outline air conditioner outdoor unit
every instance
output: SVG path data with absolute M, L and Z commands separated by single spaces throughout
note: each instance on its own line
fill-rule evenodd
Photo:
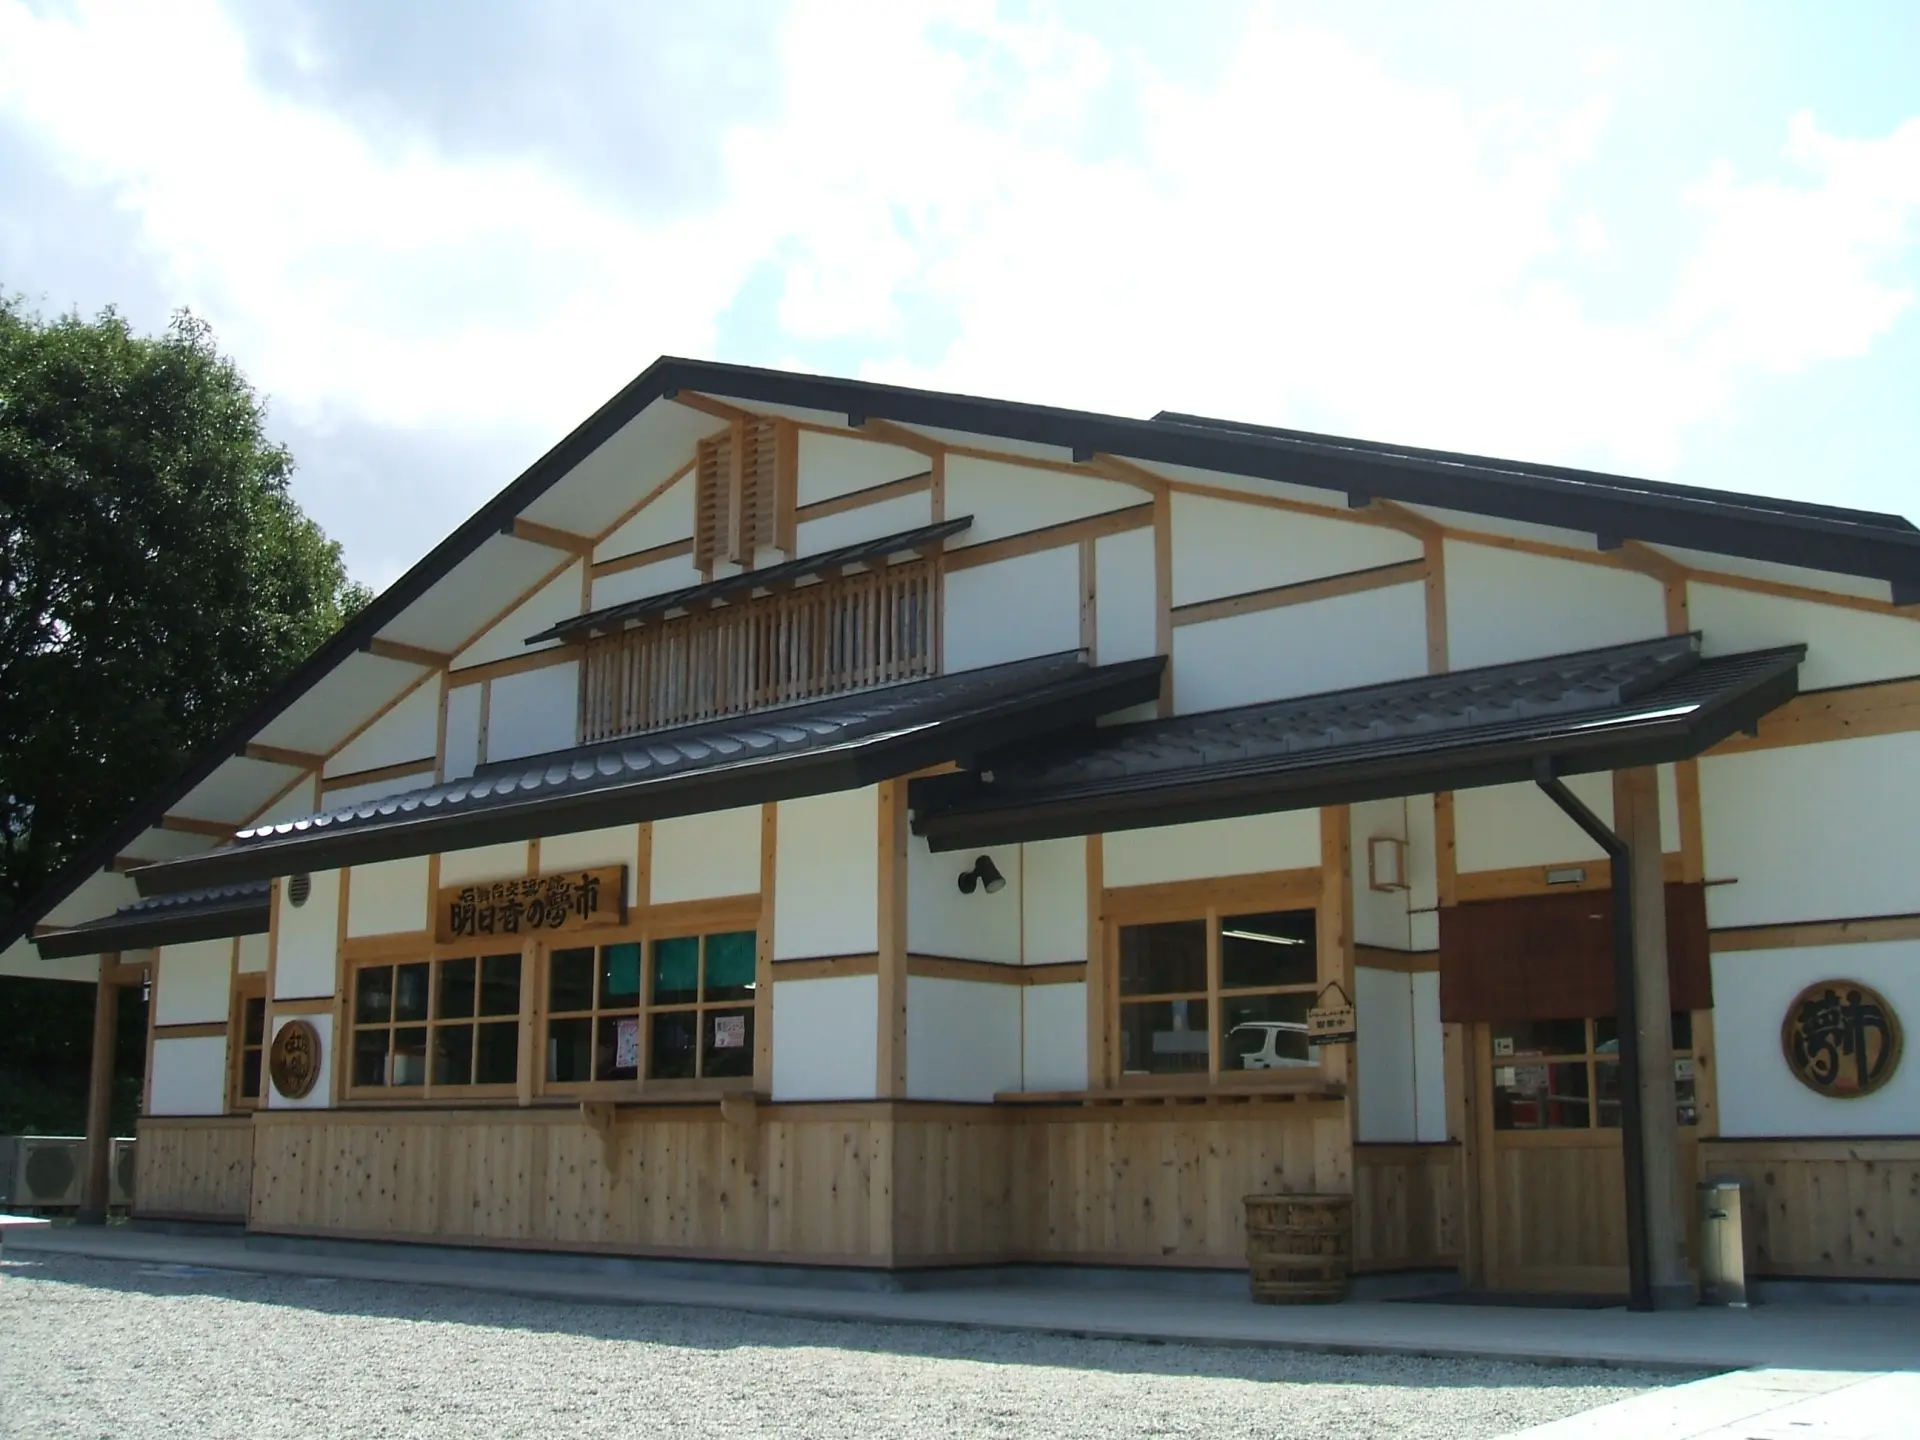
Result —
M 81 1136 L 0 1136 L 0 1210 L 20 1211 L 77 1209 L 82 1199 L 87 1144 Z M 131 1206 L 135 1161 L 135 1141 L 131 1138 L 115 1138 L 110 1163 L 110 1207 Z

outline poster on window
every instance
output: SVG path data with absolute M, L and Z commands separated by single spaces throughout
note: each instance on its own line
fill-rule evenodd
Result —
M 743 1048 L 746 1042 L 746 1016 L 719 1016 L 714 1018 L 714 1045 L 716 1049 Z
M 614 1068 L 619 1069 L 637 1069 L 639 1062 L 639 1022 L 637 1017 L 626 1017 L 618 1020 L 615 1029 L 615 1051 Z

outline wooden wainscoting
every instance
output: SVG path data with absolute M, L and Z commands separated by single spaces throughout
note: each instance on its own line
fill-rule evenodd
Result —
M 138 1121 L 134 1214 L 140 1218 L 240 1222 L 247 1220 L 254 1169 L 252 1117 L 244 1116 L 145 1118 Z
M 1757 1275 L 1776 1277 L 1920 1280 L 1920 1139 L 1865 1139 L 1713 1140 L 1701 1142 L 1698 1169 L 1700 1179 L 1730 1177 L 1745 1181 L 1751 1193 L 1745 1221 L 1755 1229 L 1751 1262 Z
M 1033 1260 L 1245 1268 L 1245 1195 L 1280 1191 L 1345 1193 L 1352 1188 L 1351 1150 L 1341 1101 L 1237 1104 L 1215 1102 L 1164 1106 L 1043 1108 L 1025 1111 L 1014 1137 L 1014 1199 L 1021 1219 L 1023 1255 Z
M 1354 1267 L 1359 1273 L 1460 1265 L 1465 1233 L 1463 1148 L 1456 1143 L 1354 1145 Z

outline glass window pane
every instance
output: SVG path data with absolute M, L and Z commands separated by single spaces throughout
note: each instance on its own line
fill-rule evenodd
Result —
M 260 1097 L 261 1066 L 262 1052 L 256 1049 L 243 1050 L 240 1083 L 240 1096 L 246 1099 L 256 1099 Z
M 387 1082 L 387 1067 L 389 1032 L 383 1029 L 356 1031 L 354 1038 L 352 1081 L 354 1086 L 384 1086 Z
M 472 1025 L 442 1025 L 433 1028 L 432 1079 L 434 1085 L 464 1086 L 472 1083 L 474 1033 Z
M 1315 984 L 1317 976 L 1314 911 L 1308 910 L 1223 917 L 1221 923 L 1222 988 L 1226 989 Z
M 425 961 L 397 966 L 394 993 L 394 1020 L 399 1021 L 420 1021 L 427 1019 L 430 975 L 430 966 Z
M 699 1011 L 679 1011 L 652 1015 L 648 1038 L 648 1075 L 652 1078 L 693 1078 L 697 1072 L 695 1066 Z
M 485 956 L 481 962 L 479 989 L 479 1015 L 518 1015 L 520 1008 L 521 984 L 521 956 L 517 953 Z
M 519 1029 L 518 1021 L 479 1024 L 476 1054 L 475 1084 L 516 1084 Z
M 1258 1070 L 1317 1065 L 1318 1049 L 1307 1042 L 1307 1013 L 1314 999 L 1309 993 L 1230 997 L 1221 1000 L 1223 1028 L 1223 1070 Z
M 1616 1018 L 1611 1016 L 1594 1019 L 1595 1051 L 1597 1055 L 1618 1055 L 1618 1023 Z M 1671 1046 L 1677 1052 L 1690 1052 L 1693 1045 L 1692 1012 L 1677 1011 L 1671 1013 Z
M 604 1008 L 638 1008 L 640 993 L 640 947 L 636 942 L 605 946 L 599 951 L 600 962 L 599 1005 Z
M 1690 1011 L 1677 1011 L 1672 1013 L 1671 1045 L 1675 1051 L 1690 1052 L 1693 1047 L 1693 1017 Z
M 1590 1125 L 1587 1063 L 1583 1061 L 1548 1063 L 1533 1060 L 1515 1064 L 1496 1059 L 1494 1070 L 1494 1128 L 1501 1130 L 1585 1129 Z
M 1587 1051 L 1587 1033 L 1585 1020 L 1560 1020 L 1497 1022 L 1492 1027 L 1494 1064 L 1498 1065 L 1510 1058 L 1555 1055 L 1584 1055 Z
M 708 1000 L 743 1000 L 753 998 L 755 991 L 757 956 L 757 935 L 752 930 L 707 936 L 705 940 L 705 979 L 704 998 Z
M 396 1086 L 414 1086 L 424 1083 L 427 1066 L 427 1030 L 423 1027 L 396 1029 L 393 1034 L 391 1083 Z
M 697 937 L 678 937 L 653 942 L 653 986 L 651 1003 L 657 1005 L 695 1002 L 697 998 L 699 954 L 700 944 Z
M 600 1017 L 597 1022 L 594 1073 L 595 1080 L 627 1080 L 637 1078 L 639 1061 L 639 1017 L 634 1015 Z
M 390 1020 L 393 994 L 393 972 L 390 966 L 362 968 L 356 973 L 355 990 L 355 1023 L 383 1023 Z
M 580 1083 L 591 1078 L 592 1023 L 590 1019 L 551 1020 L 547 1028 L 547 1080 L 561 1083 Z
M 549 964 L 549 1009 L 551 1013 L 585 1012 L 593 1007 L 595 950 L 586 948 L 561 950 L 552 953 Z
M 707 1078 L 751 1076 L 753 1067 L 753 1014 L 749 1007 L 702 1011 L 701 1029 L 703 1048 L 700 1073 Z
M 1206 955 L 1206 921 L 1197 920 L 1122 927 L 1119 939 L 1122 995 L 1204 993 L 1207 988 Z
M 1177 1000 L 1171 1001 L 1124 1004 L 1119 1008 L 1123 1070 L 1129 1073 L 1163 1074 L 1205 1072 L 1210 1068 L 1205 1000 Z
M 475 987 L 477 963 L 472 957 L 439 962 L 439 992 L 436 998 L 435 1018 L 468 1018 L 474 1014 Z
M 245 999 L 243 1006 L 243 1045 L 262 1046 L 264 1039 L 264 1026 L 265 1004 L 264 997 L 256 996 Z

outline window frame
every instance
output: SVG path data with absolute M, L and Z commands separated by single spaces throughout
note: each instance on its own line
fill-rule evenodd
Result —
M 1498 1030 L 1510 1025 L 1543 1022 L 1482 1021 L 1481 1054 L 1487 1066 L 1487 1122 L 1492 1134 L 1503 1139 L 1518 1136 L 1618 1134 L 1623 1126 L 1601 1124 L 1600 1066 L 1620 1064 L 1618 1048 L 1607 1055 L 1598 1050 L 1598 1028 L 1601 1021 L 1615 1018 L 1586 1016 L 1576 1022 L 1570 1017 L 1558 1023 L 1580 1023 L 1583 1027 L 1585 1049 L 1582 1053 L 1562 1052 L 1500 1056 L 1493 1052 Z M 1499 1069 L 1520 1066 L 1585 1065 L 1587 1091 L 1585 1101 L 1588 1122 L 1582 1126 L 1501 1126 Z M 1672 1046 L 1673 1061 L 1687 1060 L 1694 1063 L 1692 1109 L 1695 1117 L 1691 1123 L 1676 1122 L 1682 1136 L 1702 1134 L 1702 1124 L 1698 1060 L 1700 1012 L 1674 1011 L 1671 1016 L 1688 1016 L 1689 1044 Z M 1676 1095 L 1676 1113 L 1683 1104 Z
M 269 1039 L 267 1032 L 268 1012 L 265 971 L 238 972 L 236 962 L 230 993 L 227 1058 L 227 1108 L 230 1113 L 243 1113 L 266 1108 L 266 1093 L 270 1084 L 267 1074 L 267 1054 Z M 259 1093 L 251 1097 L 242 1095 L 242 1081 L 245 1053 L 254 1049 L 260 1054 Z M 262 1008 L 262 1037 L 259 1046 L 247 1045 L 245 1023 L 247 1003 L 258 1000 Z
M 523 1102 L 527 1098 L 529 995 L 535 945 L 525 938 L 517 948 L 500 943 L 500 936 L 442 946 L 429 943 L 398 944 L 351 956 L 344 962 L 344 982 L 340 1001 L 341 1033 L 336 1043 L 341 1095 L 344 1103 L 375 1106 Z M 476 1032 L 482 1023 L 505 1023 L 510 1017 L 515 1025 L 516 1080 L 511 1083 L 467 1084 L 435 1084 L 432 1076 L 433 1032 L 438 1026 L 465 1024 Z M 516 954 L 520 961 L 519 1006 L 511 1016 L 477 1014 L 467 1017 L 437 1018 L 444 963 L 473 958 L 477 965 L 487 956 Z M 411 1029 L 426 1030 L 426 1071 L 420 1085 L 359 1085 L 354 1082 L 354 1061 L 357 1037 L 361 1031 Z M 360 973 L 381 968 L 393 970 L 419 962 L 429 965 L 429 978 L 425 1017 L 418 1021 L 357 1022 L 356 1007 Z
M 1103 891 L 1103 939 L 1104 1001 L 1097 1049 L 1090 1054 L 1089 1087 L 1145 1090 L 1243 1088 L 1298 1089 L 1304 1075 L 1323 1081 L 1328 1067 L 1327 1047 L 1309 1046 L 1309 1063 L 1258 1070 L 1225 1068 L 1223 1009 L 1228 999 L 1273 994 L 1308 994 L 1311 1002 L 1327 985 L 1326 935 L 1328 918 L 1323 909 L 1318 867 L 1248 875 L 1110 889 Z M 1276 912 L 1305 912 L 1314 915 L 1314 981 L 1286 985 L 1225 988 L 1222 983 L 1221 925 L 1225 917 Z M 1121 1016 L 1124 1005 L 1204 998 L 1208 1023 L 1208 1063 L 1205 1071 L 1161 1073 L 1123 1070 Z M 1125 928 L 1183 921 L 1202 921 L 1206 930 L 1206 991 L 1122 995 L 1120 936 Z

